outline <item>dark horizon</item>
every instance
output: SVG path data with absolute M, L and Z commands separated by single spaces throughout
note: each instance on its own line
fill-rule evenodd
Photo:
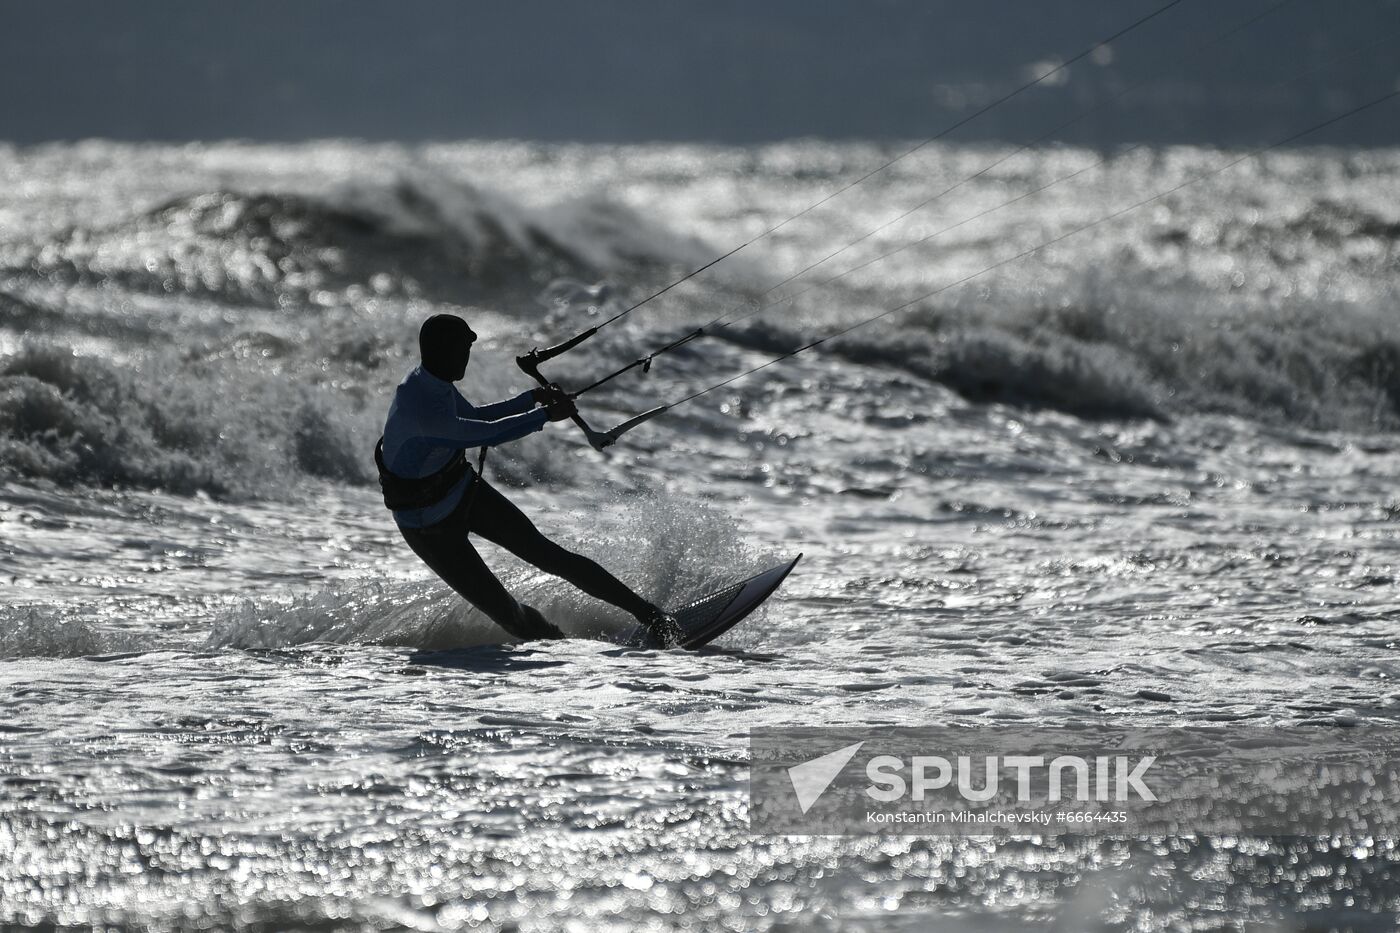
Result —
M 136 141 L 358 139 L 408 142 L 488 137 L 550 141 L 754 143 L 794 138 L 919 139 L 937 133 L 1057 60 L 1064 60 L 1162 5 L 1161 0 L 1076 0 L 1033 6 L 1010 0 L 967 5 L 943 0 L 874 0 L 864 4 L 721 0 L 701 5 L 529 0 L 501 6 L 421 0 L 396 7 L 320 0 L 281 5 L 262 0 L 237 5 L 152 3 L 136 7 L 76 0 L 12 6 L 0 42 L 0 76 L 12 91 L 0 100 L 0 140 L 21 144 L 100 138 Z M 1381 38 L 1400 27 L 1400 0 L 1369 0 L 1331 9 L 1320 3 L 1243 0 L 1223 6 L 1186 0 L 1097 54 L 949 134 L 948 141 L 1027 141 L 1101 103 L 1101 108 L 1052 136 L 1059 142 L 1105 146 L 1128 142 L 1246 144 L 1272 141 L 1395 88 L 1398 73 Z M 1378 110 L 1332 128 L 1307 142 L 1346 145 L 1400 145 L 1400 121 Z

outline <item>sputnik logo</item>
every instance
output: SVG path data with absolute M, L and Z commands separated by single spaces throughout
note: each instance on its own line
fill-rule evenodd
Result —
M 861 741 L 787 769 L 801 812 L 805 815 L 822 795 L 846 765 L 865 743 Z

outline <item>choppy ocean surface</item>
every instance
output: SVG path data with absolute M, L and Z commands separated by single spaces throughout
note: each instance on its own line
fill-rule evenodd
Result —
M 462 389 L 482 403 L 525 389 L 514 355 L 564 338 L 879 165 L 893 150 L 859 145 L 583 147 L 480 143 L 408 147 L 331 144 L 0 148 L 0 923 L 144 928 L 962 930 L 1394 929 L 1400 904 L 1400 854 L 1393 839 L 825 838 L 750 836 L 747 820 L 747 729 L 764 725 L 1374 725 L 1400 718 L 1396 544 L 1400 525 L 1400 152 L 1312 149 L 1272 153 L 655 419 L 600 456 L 566 423 L 494 453 L 489 473 L 545 530 L 603 562 L 650 598 L 674 602 L 801 550 L 807 556 L 775 600 L 705 653 L 624 650 L 596 638 L 511 646 L 416 563 L 378 501 L 370 450 L 425 315 L 461 312 L 483 336 Z M 584 397 L 583 411 L 605 425 L 700 388 L 1229 161 L 1237 154 L 1193 147 L 1114 154 L 1064 148 L 1018 155 L 773 294 L 772 285 L 1007 153 L 993 147 L 930 147 L 624 319 L 546 370 L 575 387 L 706 321 L 792 297 Z M 510 586 L 574 633 L 605 633 L 624 619 L 487 547 Z M 835 274 L 1088 166 L 1075 178 L 819 287 Z

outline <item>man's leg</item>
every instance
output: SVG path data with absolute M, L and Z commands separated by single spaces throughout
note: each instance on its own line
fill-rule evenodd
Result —
M 468 520 L 471 531 L 507 549 L 520 558 L 549 573 L 564 579 L 589 595 L 618 607 L 643 621 L 655 617 L 659 610 L 618 580 L 594 561 L 564 548 L 546 538 L 520 510 L 487 482 L 480 479 Z
M 400 528 L 401 533 L 411 548 L 432 570 L 461 596 L 512 635 L 522 639 L 563 638 L 563 633 L 544 619 L 537 611 L 516 601 L 484 563 L 468 538 L 465 524 L 454 517 L 425 529 Z

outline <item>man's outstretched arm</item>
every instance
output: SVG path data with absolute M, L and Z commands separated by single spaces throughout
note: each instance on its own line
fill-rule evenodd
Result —
M 456 414 L 460 417 L 476 420 L 493 421 L 528 412 L 538 404 L 541 400 L 537 390 L 531 389 L 511 398 L 483 406 L 473 406 L 460 395 L 456 393 Z
M 435 446 L 466 448 L 497 445 L 515 440 L 541 429 L 550 417 L 547 409 L 528 410 L 496 419 L 480 418 L 481 413 L 497 406 L 473 409 L 475 417 L 463 417 L 445 407 L 441 410 L 432 412 L 421 426 L 419 435 Z

